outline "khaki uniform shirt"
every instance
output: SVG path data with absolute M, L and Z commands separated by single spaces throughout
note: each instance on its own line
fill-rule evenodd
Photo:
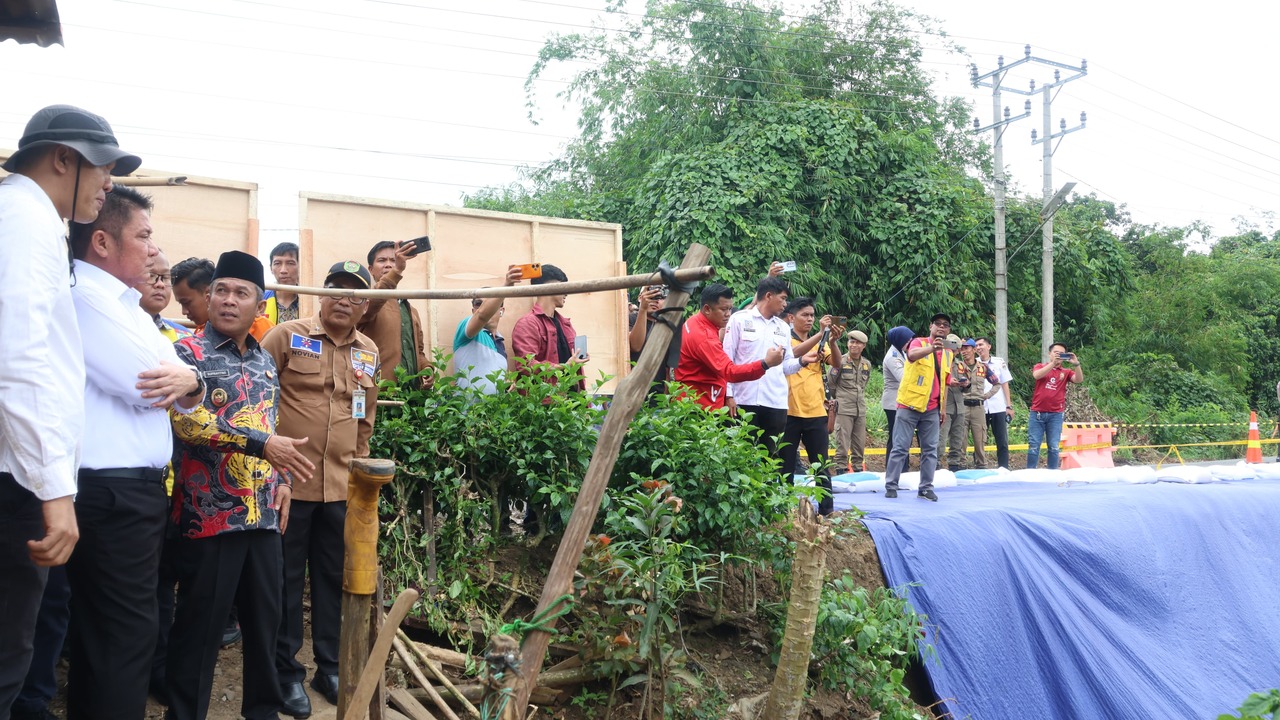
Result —
M 371 299 L 357 329 L 374 342 L 382 360 L 381 379 L 395 380 L 396 368 L 401 365 L 403 344 L 401 311 L 399 301 L 384 299 Z M 413 340 L 417 355 L 418 371 L 426 369 L 430 364 L 425 352 L 422 324 L 417 312 L 410 306 L 412 321 L 414 325 Z M 392 267 L 375 285 L 373 289 L 396 289 L 403 276 Z
M 959 388 L 964 400 L 984 400 L 985 393 L 984 384 L 986 379 L 987 365 L 977 360 L 971 365 L 960 359 L 957 363 L 957 369 L 962 371 L 964 375 L 968 377 L 970 383 L 967 387 Z
M 377 400 L 376 376 L 379 364 L 377 346 L 366 336 L 354 330 L 346 337 L 336 341 L 327 334 L 318 316 L 286 322 L 274 328 L 262 343 L 264 350 L 273 357 L 278 368 L 280 388 L 279 413 L 276 432 L 287 437 L 310 439 L 301 451 L 316 467 L 311 481 L 294 483 L 293 500 L 317 502 L 346 501 L 350 460 L 368 456 Z M 352 418 L 353 391 L 358 387 L 365 389 L 365 419 Z
M 865 389 L 871 373 L 871 364 L 867 359 L 861 358 L 856 361 L 846 357 L 837 381 L 837 370 L 832 370 L 829 374 L 835 399 L 838 403 L 837 414 L 843 416 L 861 416 L 866 415 Z

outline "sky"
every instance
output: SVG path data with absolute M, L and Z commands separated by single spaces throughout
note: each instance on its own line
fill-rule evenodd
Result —
M 557 156 L 575 132 L 575 109 L 556 97 L 581 64 L 556 64 L 535 85 L 532 111 L 523 85 L 539 49 L 549 35 L 618 26 L 618 19 L 602 15 L 604 0 L 100 0 L 59 0 L 65 47 L 40 48 L 0 42 L 0 70 L 6 97 L 0 108 L 0 147 L 14 148 L 30 113 L 53 102 L 79 105 L 108 118 L 124 148 L 143 157 L 145 169 L 258 183 L 263 247 L 297 236 L 297 193 L 307 191 L 454 205 L 481 187 L 513 183 L 521 166 L 542 164 Z M 1029 43 L 1035 56 L 1072 65 L 1088 60 L 1088 76 L 1063 85 L 1052 104 L 1054 132 L 1061 117 L 1073 128 L 1086 111 L 1087 128 L 1063 137 L 1054 154 L 1054 187 L 1077 181 L 1077 190 L 1127 204 L 1135 222 L 1179 226 L 1202 220 L 1217 234 L 1232 234 L 1240 221 L 1274 232 L 1280 204 L 1280 100 L 1266 86 L 1274 69 L 1272 28 L 1280 26 L 1280 5 L 1228 0 L 1176 9 L 1128 0 L 1087 0 L 1055 5 L 997 0 L 901 0 L 901 4 L 936 19 L 963 54 L 947 50 L 941 37 L 925 35 L 926 63 L 940 93 L 969 99 L 982 125 L 992 122 L 991 90 L 969 85 L 969 63 L 984 73 L 995 68 L 997 56 L 1016 61 Z M 1030 118 L 1009 125 L 1004 137 L 1005 163 L 1013 190 L 1040 195 L 1042 180 L 1041 146 L 1031 144 L 1031 128 L 1042 129 L 1041 97 L 1036 94 Z M 1051 68 L 1010 72 L 1012 85 L 1049 81 Z M 1003 103 L 1020 115 L 1024 98 L 1006 92 Z M 807 5 L 787 0 L 785 11 L 800 14 Z M 644 4 L 632 1 L 628 12 L 643 12 Z

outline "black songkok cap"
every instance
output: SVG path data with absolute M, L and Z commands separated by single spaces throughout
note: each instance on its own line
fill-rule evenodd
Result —
M 212 280 L 224 278 L 232 278 L 244 280 L 252 283 L 261 289 L 265 287 L 264 270 L 262 263 L 255 256 L 239 251 L 229 251 L 224 253 L 219 257 Z

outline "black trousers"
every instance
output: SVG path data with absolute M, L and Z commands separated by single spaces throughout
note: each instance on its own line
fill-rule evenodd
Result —
M 145 715 L 151 659 L 154 650 L 158 618 L 156 587 L 168 505 L 162 479 L 150 480 L 94 476 L 81 478 L 75 506 L 80 538 L 67 567 L 71 590 L 70 668 L 68 678 L 68 720 L 84 718 L 134 720 Z
M 165 678 L 169 641 L 175 613 L 178 576 L 178 556 L 181 540 L 176 537 L 167 537 L 163 543 L 157 585 L 158 625 L 156 635 L 156 646 L 153 654 L 151 666 L 150 685 L 153 690 L 163 690 L 166 685 Z
M 70 616 L 70 588 L 65 566 L 50 567 L 35 626 L 34 648 L 30 667 L 21 690 L 12 707 L 15 713 L 37 715 L 48 709 L 48 705 L 57 694 L 58 682 L 56 669 L 67 634 Z
M 49 569 L 36 566 L 30 557 L 27 542 L 42 539 L 45 534 L 42 502 L 32 493 L 18 484 L 11 474 L 0 472 L 0 720 L 9 720 L 11 706 L 23 685 L 32 659 L 36 620 Z
M 827 416 L 807 418 L 792 416 L 787 417 L 783 439 L 782 456 L 782 470 L 784 481 L 793 482 L 795 473 L 798 466 L 799 445 L 803 442 L 811 465 L 821 465 L 827 460 L 829 448 L 829 436 L 827 432 Z M 828 472 L 825 468 L 817 473 L 817 484 L 827 491 L 826 496 L 819 500 L 819 513 L 823 515 L 831 514 L 833 507 L 833 500 L 830 494 L 831 484 Z
M 750 424 L 761 431 L 760 441 L 772 457 L 779 457 L 778 440 L 785 432 L 787 421 L 787 410 L 755 405 L 738 405 L 739 411 L 749 412 L 753 415 Z
M 997 447 L 997 466 L 1009 469 L 1008 422 L 1008 415 L 1004 412 L 986 414 L 987 423 Z
M 179 579 L 176 612 L 170 638 L 165 679 L 170 700 L 169 717 L 173 720 L 203 720 L 207 715 L 221 640 L 233 602 L 237 605 L 243 636 L 243 697 L 240 714 L 249 720 L 277 719 L 282 699 L 273 656 L 280 621 L 282 582 L 282 556 L 281 537 L 275 530 L 245 530 L 199 539 L 182 538 L 178 541 L 177 564 Z
M 291 506 L 287 530 L 283 536 L 284 558 L 284 594 L 283 609 L 276 650 L 276 666 L 281 683 L 300 682 L 305 679 L 305 669 L 295 657 L 303 645 L 303 593 L 305 576 L 309 575 L 311 592 L 311 628 L 313 649 L 317 674 L 337 674 L 346 501 L 324 503 L 320 502 L 294 501 Z
M 896 420 L 896 409 L 884 409 L 883 411 L 886 417 L 887 425 L 887 432 L 885 448 L 886 466 L 888 461 L 888 456 L 893 446 L 893 437 L 894 427 Z

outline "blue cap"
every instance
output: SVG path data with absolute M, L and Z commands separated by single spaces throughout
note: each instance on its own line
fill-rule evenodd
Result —
M 962 342 L 962 347 L 976 347 L 976 342 L 972 337 L 967 339 Z

